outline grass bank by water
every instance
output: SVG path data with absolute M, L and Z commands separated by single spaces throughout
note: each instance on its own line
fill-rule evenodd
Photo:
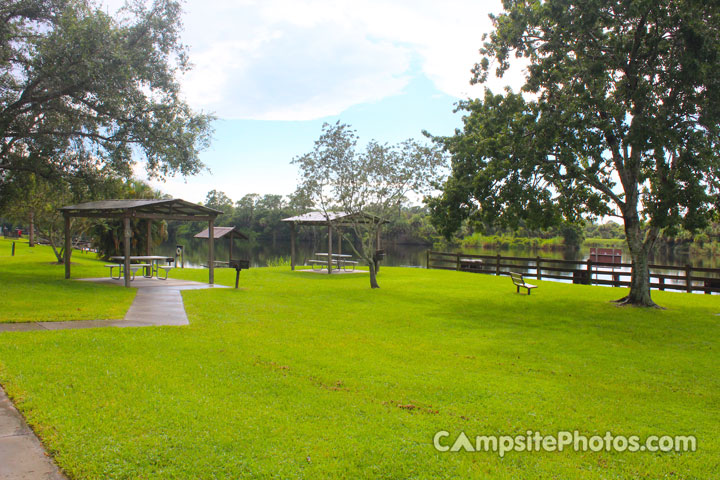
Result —
M 476 233 L 470 236 L 463 238 L 460 243 L 461 247 L 470 249 L 477 248 L 492 250 L 500 250 L 521 249 L 545 251 L 561 251 L 567 248 L 562 237 L 541 238 L 535 237 L 521 237 L 505 235 L 495 235 L 485 236 Z M 587 238 L 583 242 L 583 247 L 598 247 L 623 248 L 627 245 L 624 239 Z

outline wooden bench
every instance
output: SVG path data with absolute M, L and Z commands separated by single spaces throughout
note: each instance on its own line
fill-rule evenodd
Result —
M 217 260 L 213 262 L 214 268 L 229 268 L 229 263 L 225 261 L 217 261 Z M 206 264 L 202 264 L 203 269 L 204 268 L 208 268 L 210 267 Z
M 106 264 L 105 267 L 110 268 L 110 278 L 118 280 L 122 277 L 122 269 L 123 265 L 121 264 Z M 113 270 L 114 268 L 118 268 L 118 275 L 117 277 L 113 276 Z
M 313 270 L 315 270 L 315 265 L 319 265 L 321 270 L 322 270 L 323 267 L 327 267 L 328 262 L 325 260 L 309 259 L 311 260 L 307 260 L 307 263 L 311 264 Z M 337 267 L 337 261 L 333 260 L 332 265 L 333 263 L 333 267 Z
M 171 265 L 158 265 L 158 280 L 167 280 L 167 276 L 174 267 Z M 160 275 L 160 270 L 164 271 L 165 273 L 165 278 L 161 278 Z
M 146 278 L 152 278 L 152 264 L 130 264 L 130 269 L 132 273 L 132 277 L 134 281 L 134 279 L 138 270 L 143 269 L 145 269 L 145 273 L 142 275 Z
M 358 263 L 357 261 L 347 260 L 342 260 L 339 262 L 339 266 L 345 270 L 347 270 L 347 265 L 350 265 L 352 269 L 350 271 L 354 271 Z
M 525 282 L 522 274 L 514 272 L 510 272 L 510 276 L 514 285 L 517 287 L 516 293 L 520 293 L 520 288 L 522 287 L 527 289 L 527 294 L 530 295 L 532 289 L 538 287 L 535 285 L 529 284 Z
M 146 273 L 142 275 L 146 278 L 151 278 L 152 276 L 152 265 L 150 264 L 130 264 L 130 269 L 132 276 L 131 280 L 134 280 L 136 276 L 138 270 L 142 269 L 146 269 Z M 147 270 L 150 270 L 150 276 L 147 275 Z
M 350 261 L 351 255 L 347 255 L 333 254 L 332 263 L 332 267 L 339 270 L 347 270 L 349 266 L 354 271 L 359 262 L 351 260 Z M 320 269 L 327 268 L 328 263 L 327 259 L 321 258 L 316 258 L 314 259 L 310 259 L 306 261 L 306 265 L 309 264 L 314 270 L 316 265 L 320 267 Z M 324 255 L 327 256 L 327 254 L 316 254 L 316 256 Z
M 123 277 L 123 272 L 124 264 L 106 264 L 105 267 L 110 268 L 110 278 L 118 280 Z M 137 271 L 141 269 L 151 269 L 153 265 L 149 264 L 130 264 L 130 269 L 132 276 L 132 280 L 134 280 L 136 275 Z M 113 269 L 117 267 L 119 272 L 117 277 L 113 276 Z M 147 278 L 150 278 L 146 275 L 143 275 Z
M 157 270 L 156 271 L 158 280 L 167 280 L 168 278 L 169 271 L 173 269 L 174 267 L 172 258 L 168 261 L 168 265 L 157 265 Z M 161 279 L 160 272 L 161 270 L 165 272 L 165 277 Z

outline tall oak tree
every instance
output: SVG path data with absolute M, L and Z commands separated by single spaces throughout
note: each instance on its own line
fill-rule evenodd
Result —
M 83 171 L 103 169 L 129 178 L 134 160 L 142 159 L 150 176 L 193 175 L 203 168 L 197 154 L 208 145 L 211 129 L 209 116 L 192 111 L 182 98 L 177 76 L 189 68 L 186 49 L 180 41 L 181 13 L 179 2 L 172 0 L 155 0 L 150 4 L 138 0 L 130 2 L 114 19 L 89 0 L 12 0 L 0 2 L 0 188 L 21 171 L 49 178 L 73 176 Z
M 464 219 L 472 218 L 490 223 L 512 225 L 521 219 L 539 228 L 587 216 L 617 215 L 622 218 L 633 266 L 630 291 L 621 303 L 652 307 L 648 257 L 660 233 L 682 227 L 693 230 L 704 226 L 720 202 L 720 3 L 694 0 L 503 0 L 504 13 L 492 17 L 494 28 L 481 49 L 482 59 L 473 70 L 473 82 L 484 83 L 493 66 L 501 77 L 507 70 L 513 55 L 528 64 L 522 95 L 506 91 L 502 96 L 486 91 L 485 98 L 461 102 L 458 109 L 465 112 L 464 128 L 452 136 L 435 138 L 451 153 L 453 172 L 440 196 L 429 201 L 436 223 L 446 235 L 456 230 Z

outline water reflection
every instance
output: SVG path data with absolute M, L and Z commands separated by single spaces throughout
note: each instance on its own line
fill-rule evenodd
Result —
M 263 267 L 279 259 L 290 259 L 290 247 L 289 242 L 283 243 L 279 241 L 276 245 L 268 244 L 251 244 L 246 241 L 236 240 L 233 247 L 233 259 L 249 259 L 252 267 Z M 175 256 L 176 245 L 184 245 L 184 251 L 185 267 L 195 268 L 207 265 L 208 259 L 208 239 L 178 238 L 171 241 L 167 241 L 155 249 L 154 253 L 158 255 Z M 383 265 L 396 266 L 409 266 L 424 267 L 427 247 L 420 245 L 382 245 L 387 254 Z M 298 265 L 304 265 L 306 261 L 315 257 L 315 252 L 327 252 L 327 244 L 323 242 L 307 242 L 296 244 L 296 261 Z M 215 241 L 215 259 L 219 261 L 227 261 L 229 256 L 229 242 L 226 238 Z M 343 253 L 355 256 L 348 245 L 344 245 L 342 249 Z
M 252 267 L 262 267 L 280 258 L 290 259 L 290 242 L 278 242 L 274 245 L 270 244 L 251 244 L 247 241 L 235 240 L 233 251 L 233 258 L 249 259 Z M 458 252 L 469 254 L 513 256 L 533 258 L 537 257 L 585 262 L 589 257 L 589 248 L 569 249 L 558 251 L 543 251 L 517 248 L 498 251 L 487 249 L 463 249 L 448 247 L 439 250 L 453 253 Z M 174 256 L 176 245 L 183 245 L 185 254 L 185 266 L 191 268 L 206 265 L 208 257 L 208 244 L 206 239 L 197 239 L 190 237 L 169 240 L 156 249 L 154 254 Z M 426 267 L 426 250 L 440 248 L 421 245 L 383 244 L 387 254 L 383 264 L 391 266 L 403 266 Z M 692 257 L 687 253 L 677 253 L 668 255 L 657 253 L 651 257 L 651 263 L 672 266 L 683 266 L 690 264 L 695 267 L 720 268 L 720 258 L 710 256 L 706 257 Z M 314 242 L 298 243 L 296 248 L 297 264 L 302 266 L 308 260 L 314 258 L 315 252 L 327 252 L 327 244 L 322 241 Z M 220 239 L 215 242 L 215 260 L 227 261 L 229 254 L 229 239 Z M 623 248 L 622 262 L 630 263 L 630 254 Z M 347 254 L 353 254 L 349 246 L 344 244 L 342 251 Z

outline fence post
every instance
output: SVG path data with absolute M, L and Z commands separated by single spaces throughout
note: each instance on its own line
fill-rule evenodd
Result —
M 429 269 L 430 267 L 430 250 L 427 250 L 426 253 L 426 269 Z
M 686 289 L 687 293 L 692 293 L 692 280 L 691 273 L 692 267 L 690 264 L 686 264 L 686 270 L 685 268 L 686 278 Z
M 592 260 L 588 257 L 587 264 L 587 279 L 588 285 L 592 285 L 592 270 L 593 264 Z
M 659 281 L 659 289 L 660 291 L 664 291 L 665 289 L 665 279 L 664 275 L 661 275 L 658 277 Z
M 539 255 L 536 260 L 536 267 L 537 273 L 536 277 L 538 280 L 542 280 L 541 267 L 541 258 Z
M 461 257 L 460 253 L 457 253 L 456 262 L 456 271 L 460 271 L 461 269 L 461 263 L 460 259 Z
M 14 256 L 15 252 L 15 242 L 12 242 L 12 252 L 11 256 Z
M 499 276 L 500 274 L 500 268 L 501 256 L 498 252 L 496 259 L 496 276 Z

